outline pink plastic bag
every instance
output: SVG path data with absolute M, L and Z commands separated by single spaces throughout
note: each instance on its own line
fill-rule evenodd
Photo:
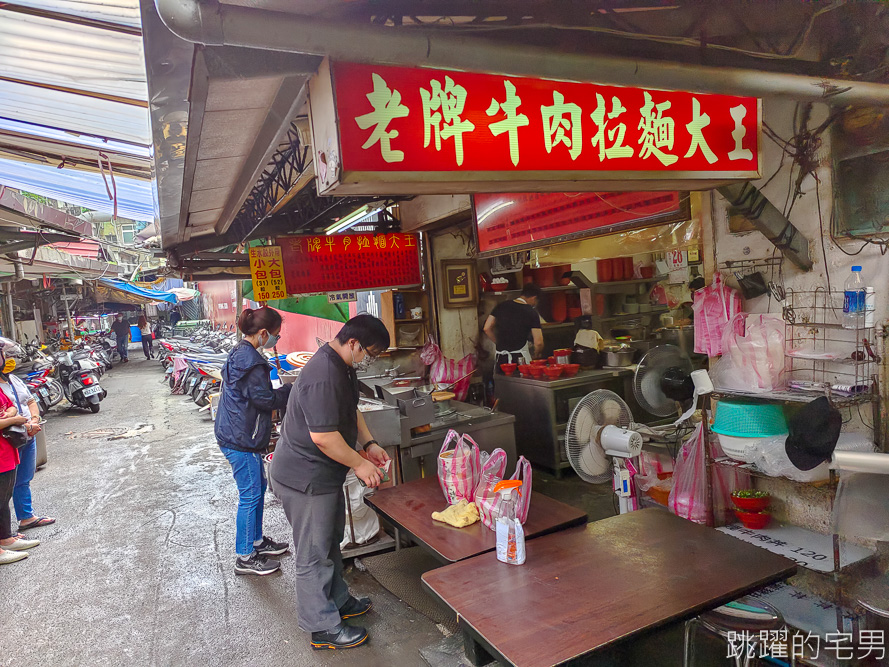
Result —
M 722 354 L 722 338 L 723 330 L 732 317 L 742 310 L 741 300 L 737 292 L 724 284 L 720 274 L 716 272 L 712 284 L 695 292 L 693 304 L 695 331 L 694 353 L 716 356 Z
M 445 357 L 442 351 L 431 336 L 420 352 L 421 361 L 430 366 L 429 373 L 429 382 L 444 385 L 455 382 L 453 389 L 458 401 L 462 401 L 466 399 L 471 381 L 470 373 L 476 368 L 477 358 L 474 353 L 470 353 L 458 361 Z
M 469 435 L 462 436 L 452 429 L 448 433 L 441 448 L 438 460 L 438 476 L 441 489 L 448 504 L 453 504 L 463 499 L 473 503 L 475 491 L 478 485 L 481 468 L 479 447 Z
M 532 487 L 532 470 L 531 465 L 525 457 L 521 456 L 517 463 L 516 470 L 510 479 L 522 481 L 522 485 L 519 490 L 521 494 L 517 500 L 516 513 L 518 520 L 523 524 L 526 522 L 530 506 Z
M 490 529 L 494 531 L 494 523 L 493 512 L 499 499 L 493 490 L 495 485 L 503 479 L 507 463 L 507 455 L 503 449 L 497 447 L 481 466 L 480 480 L 474 496 L 476 504 L 482 523 Z
M 708 524 L 706 458 L 704 432 L 700 423 L 691 438 L 687 440 L 680 450 L 674 465 L 673 484 L 668 500 L 668 508 L 676 515 L 701 524 Z M 738 488 L 746 488 L 750 484 L 748 475 L 735 469 L 713 466 L 712 471 L 712 497 L 715 526 L 734 522 L 731 499 L 731 493 Z M 711 455 L 715 458 L 723 456 L 722 450 L 715 444 Z

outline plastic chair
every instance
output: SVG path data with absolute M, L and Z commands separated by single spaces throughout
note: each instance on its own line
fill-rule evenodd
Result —
M 691 667 L 694 663 L 694 637 L 699 626 L 705 630 L 722 638 L 729 646 L 729 632 L 742 634 L 749 639 L 738 655 L 734 657 L 736 667 L 748 667 L 756 653 L 759 635 L 763 631 L 776 631 L 782 629 L 785 625 L 783 617 L 777 609 L 765 602 L 745 597 L 704 613 L 686 622 L 684 642 L 684 667 Z M 791 665 L 796 665 L 795 658 L 791 657 Z

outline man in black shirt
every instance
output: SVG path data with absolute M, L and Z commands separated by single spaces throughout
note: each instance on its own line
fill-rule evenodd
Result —
M 345 506 L 343 486 L 349 468 L 369 487 L 377 487 L 381 480 L 380 469 L 390 458 L 372 436 L 358 407 L 359 394 L 356 370 L 362 370 L 389 347 L 390 336 L 382 321 L 364 313 L 349 320 L 331 342 L 321 347 L 304 366 L 289 399 L 280 437 L 270 468 L 270 475 L 293 530 L 299 628 L 312 633 L 311 643 L 314 650 L 353 648 L 365 642 L 369 636 L 363 627 L 346 625 L 343 620 L 364 614 L 371 608 L 371 600 L 351 596 L 342 574 L 342 558 L 339 545 L 345 530 Z M 359 444 L 369 458 L 362 458 L 355 449 Z
M 120 355 L 122 362 L 128 362 L 128 346 L 131 333 L 130 326 L 123 318 L 122 314 L 118 313 L 114 321 L 111 326 L 111 330 L 116 336 L 117 349 Z
M 494 342 L 496 349 L 495 369 L 499 371 L 500 364 L 509 363 L 529 364 L 533 356 L 540 356 L 544 347 L 540 318 L 535 309 L 540 295 L 540 288 L 532 282 L 524 286 L 522 294 L 518 299 L 502 302 L 495 307 L 484 325 L 484 332 Z

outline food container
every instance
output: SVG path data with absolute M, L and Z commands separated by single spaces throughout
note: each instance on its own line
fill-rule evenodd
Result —
M 540 287 L 551 287 L 555 285 L 555 272 L 554 267 L 542 267 L 534 270 L 534 282 Z
M 604 365 L 611 367 L 624 367 L 632 365 L 636 352 L 635 348 L 625 347 L 612 347 L 604 348 L 603 353 L 605 358 Z
M 495 292 L 500 292 L 504 291 L 508 288 L 509 284 L 508 283 L 491 283 L 491 289 Z
M 573 377 L 577 375 L 580 369 L 580 364 L 564 364 L 563 367 L 563 375 L 566 377 Z
M 740 510 L 748 512 L 760 512 L 766 509 L 770 504 L 771 498 L 769 494 L 756 497 L 739 497 L 736 492 L 731 495 L 732 503 Z
M 624 257 L 622 261 L 623 261 L 623 266 L 624 278 L 627 280 L 632 280 L 634 277 L 634 265 L 632 257 Z
M 501 371 L 506 375 L 513 375 L 516 371 L 519 365 L 515 363 L 507 363 L 505 364 L 501 364 L 500 367 Z
M 771 518 L 771 514 L 767 512 L 750 512 L 735 509 L 735 513 L 744 526 L 749 529 L 764 529 L 769 523 Z
M 544 367 L 544 372 L 548 379 L 553 380 L 558 378 L 562 374 L 563 368 L 561 365 L 556 365 L 552 366 Z
M 648 279 L 654 277 L 654 266 L 649 265 L 640 267 L 640 274 L 643 279 Z
M 523 377 L 528 378 L 532 377 L 530 368 L 532 368 L 530 364 L 524 364 L 518 366 L 518 370 L 522 378 Z
M 531 365 L 529 370 L 533 378 L 539 379 L 543 376 L 547 366 L 541 364 L 539 365 Z
M 599 259 L 596 264 L 598 282 L 609 282 L 613 280 L 612 259 Z
M 572 350 L 568 349 L 559 349 L 554 351 L 554 359 L 555 363 L 559 365 L 563 365 L 571 363 L 571 358 Z
M 639 304 L 635 303 L 624 303 L 624 311 L 628 314 L 638 314 L 640 309 Z
M 583 316 L 583 312 L 582 308 L 578 307 L 569 307 L 567 315 L 569 320 L 574 320 L 578 318 Z
M 547 365 L 548 361 L 543 359 L 535 359 L 531 361 L 531 366 L 538 366 L 542 367 Z
M 429 394 L 416 391 L 415 389 L 395 389 L 391 385 L 381 387 L 382 394 L 387 403 L 398 408 L 402 415 L 407 418 L 408 426 L 412 428 L 428 425 L 435 420 L 435 407 Z
M 598 368 L 600 361 L 600 353 L 595 349 L 578 344 L 574 347 L 574 352 L 572 356 L 572 361 L 584 368 L 591 369 Z

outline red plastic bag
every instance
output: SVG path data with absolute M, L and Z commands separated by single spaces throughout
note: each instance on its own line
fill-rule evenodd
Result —
M 441 448 L 438 460 L 438 476 L 441 489 L 448 504 L 453 504 L 463 499 L 473 503 L 475 491 L 478 485 L 481 467 L 479 447 L 469 435 L 460 435 L 452 429 L 448 433 Z
M 474 495 L 475 501 L 482 523 L 491 530 L 495 529 L 493 513 L 498 501 L 498 497 L 493 490 L 495 485 L 502 480 L 505 473 L 507 462 L 507 455 L 503 449 L 497 447 L 482 465 L 480 475 L 480 480 Z
M 705 441 L 703 431 L 703 425 L 699 424 L 691 438 L 687 440 L 680 450 L 674 465 L 673 486 L 668 498 L 668 508 L 676 515 L 701 524 L 707 524 L 708 515 Z M 732 492 L 739 488 L 747 488 L 750 484 L 748 475 L 733 468 L 713 466 L 712 473 L 712 495 L 714 522 L 716 526 L 734 522 L 731 498 Z M 724 455 L 718 445 L 714 445 L 713 457 L 718 458 Z

